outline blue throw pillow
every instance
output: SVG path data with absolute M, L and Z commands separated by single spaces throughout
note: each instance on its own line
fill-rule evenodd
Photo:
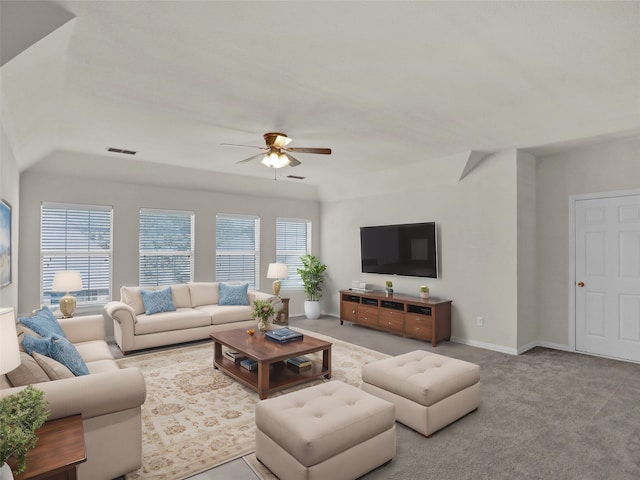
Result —
M 151 291 L 142 289 L 141 292 L 146 315 L 151 315 L 156 313 L 174 311 L 176 310 L 172 300 L 171 288 L 169 287 L 164 289 L 155 291 Z
M 55 334 L 46 338 L 38 338 L 28 335 L 24 335 L 23 345 L 27 353 L 31 355 L 34 352 L 51 358 L 66 366 L 75 376 L 86 375 L 90 373 L 84 361 L 75 346 L 64 337 Z
M 30 317 L 19 318 L 19 323 L 21 323 L 43 337 L 47 337 L 56 334 L 66 338 L 66 337 L 58 321 L 48 307 L 44 306 Z
M 247 293 L 248 287 L 248 283 L 237 285 L 231 285 L 223 283 L 219 283 L 220 295 L 219 305 L 249 305 L 249 301 Z
M 90 373 L 84 361 L 75 346 L 68 341 L 65 337 L 61 337 L 57 335 L 51 336 L 50 353 L 49 357 L 50 357 L 66 366 L 74 375 L 78 376 L 83 375 L 87 375 Z
M 35 337 L 31 335 L 24 335 L 22 344 L 26 352 L 30 355 L 34 352 L 38 353 L 42 355 L 49 356 L 50 337 L 45 338 L 41 338 Z

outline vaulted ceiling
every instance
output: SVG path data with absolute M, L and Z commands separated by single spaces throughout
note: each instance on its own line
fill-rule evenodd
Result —
M 539 149 L 640 132 L 640 1 L 589 2 L 281 1 L 5 1 L 0 2 L 2 59 L 1 76 L 2 123 L 21 171 L 54 161 L 56 168 L 102 165 L 101 175 L 116 175 L 122 166 L 159 164 L 159 171 L 177 166 L 191 172 L 264 178 L 277 178 L 316 187 L 342 178 L 471 151 L 490 152 L 513 148 Z M 282 131 L 294 139 L 292 146 L 332 147 L 332 156 L 299 154 L 300 166 L 274 172 L 257 162 L 235 163 L 258 152 L 250 148 L 226 147 L 220 143 L 263 145 L 263 132 Z M 105 151 L 109 146 L 139 152 L 127 157 Z M 287 180 L 286 175 L 302 176 L 304 180 Z

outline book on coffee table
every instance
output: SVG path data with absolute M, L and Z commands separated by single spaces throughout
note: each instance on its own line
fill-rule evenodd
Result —
M 232 360 L 237 364 L 240 364 L 241 361 L 247 358 L 245 355 L 239 352 L 229 350 L 225 350 L 225 355 Z
M 303 339 L 303 334 L 296 331 L 292 330 L 287 327 L 278 329 L 270 330 L 265 333 L 265 337 L 266 339 L 280 343 L 285 343 L 293 341 L 298 341 Z

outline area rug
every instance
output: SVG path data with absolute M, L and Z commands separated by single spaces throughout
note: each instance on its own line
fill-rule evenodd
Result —
M 254 451 L 254 405 L 260 401 L 258 395 L 219 371 L 213 369 L 213 348 L 211 342 L 138 355 L 117 360 L 121 367 L 139 367 L 145 377 L 147 396 L 142 409 L 143 437 L 143 456 L 142 467 L 126 476 L 127 480 L 144 479 L 173 480 L 182 479 L 237 458 L 245 456 Z M 332 380 L 339 380 L 359 387 L 361 382 L 360 372 L 362 365 L 389 356 L 381 353 L 312 332 L 296 329 L 303 333 L 332 342 Z M 318 380 L 275 393 L 271 397 L 320 383 L 326 379 Z M 321 353 L 309 355 L 321 361 Z

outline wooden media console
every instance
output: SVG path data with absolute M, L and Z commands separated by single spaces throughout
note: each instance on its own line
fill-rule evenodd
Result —
M 359 292 L 351 290 L 340 290 L 340 322 L 348 321 L 396 334 L 429 341 L 435 347 L 440 340 L 449 340 L 451 336 L 451 300 L 432 297 L 425 299 L 417 297 L 399 294 L 393 294 L 389 295 L 384 292 Z

